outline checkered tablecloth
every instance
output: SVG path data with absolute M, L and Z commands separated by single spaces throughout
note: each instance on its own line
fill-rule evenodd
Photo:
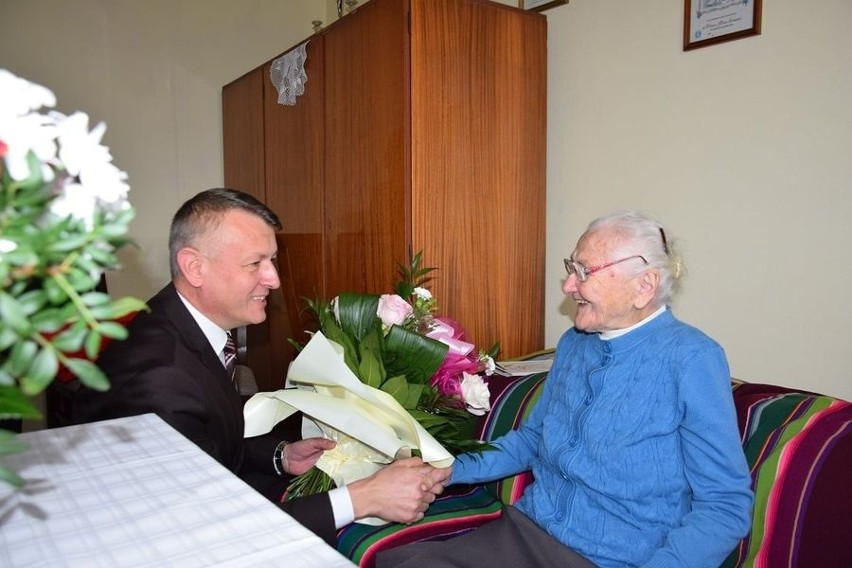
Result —
M 17 491 L 0 482 L 0 566 L 48 567 L 213 566 L 255 566 L 262 565 L 327 568 L 352 567 L 351 563 L 324 542 L 260 495 L 154 414 L 22 434 L 18 438 L 30 446 L 26 452 L 0 458 L 0 463 L 16 470 L 25 480 L 25 486 Z

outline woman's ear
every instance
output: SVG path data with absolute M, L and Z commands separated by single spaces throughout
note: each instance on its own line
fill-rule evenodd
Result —
M 203 271 L 204 257 L 199 251 L 191 247 L 185 247 L 177 252 L 177 264 L 184 279 L 192 286 L 197 288 L 201 286 L 203 281 Z
M 634 302 L 635 307 L 641 310 L 648 306 L 653 300 L 656 295 L 656 291 L 659 283 L 659 272 L 655 269 L 648 269 L 637 278 L 637 295 Z

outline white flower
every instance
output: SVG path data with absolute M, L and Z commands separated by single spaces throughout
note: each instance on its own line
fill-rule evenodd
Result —
M 13 180 L 20 181 L 26 179 L 30 174 L 26 156 L 31 150 L 43 165 L 43 177 L 49 182 L 52 178 L 52 170 L 46 165 L 56 159 L 56 131 L 53 117 L 31 112 L 42 107 L 54 107 L 56 100 L 52 92 L 45 88 L 17 77 L 6 70 L 0 68 L 0 139 L 6 147 L 4 159 L 8 173 Z
M 0 68 L 0 116 L 7 114 L 18 116 L 23 116 L 42 107 L 55 107 L 56 99 L 53 93 L 48 89 L 18 77 L 7 70 Z
M 91 227 L 96 209 L 102 208 L 115 212 L 128 207 L 127 198 L 129 187 L 126 182 L 127 174 L 119 169 L 111 163 L 112 157 L 108 149 L 100 143 L 106 127 L 103 123 L 98 124 L 90 133 L 88 129 L 88 117 L 85 113 L 77 112 L 67 118 L 56 112 L 52 115 L 56 121 L 59 145 L 58 157 L 64 168 L 72 180 L 61 185 L 59 195 L 51 204 L 50 211 L 61 217 L 69 215 L 84 221 L 87 227 Z
M 477 416 L 481 416 L 490 410 L 490 391 L 480 375 L 474 375 L 463 372 L 463 378 L 461 385 L 462 397 L 466 405 L 469 412 Z
M 17 249 L 17 243 L 11 240 L 3 238 L 0 238 L 0 253 L 6 253 L 11 252 Z
M 6 70 L 0 69 L 0 139 L 4 153 L 1 157 L 11 178 L 16 181 L 26 180 L 31 174 L 27 156 L 32 152 L 41 166 L 41 175 L 45 182 L 54 180 L 54 170 L 65 173 L 56 187 L 57 197 L 50 205 L 51 213 L 63 217 L 70 215 L 83 221 L 88 228 L 92 228 L 94 214 L 99 207 L 114 213 L 129 208 L 127 174 L 113 165 L 110 151 L 100 143 L 106 128 L 102 122 L 89 132 L 87 114 L 79 112 L 67 117 L 55 111 L 44 114 L 36 112 L 43 107 L 53 107 L 57 101 L 50 90 L 17 77 Z
M 492 357 L 486 354 L 487 355 L 481 355 L 480 361 L 484 366 L 484 371 L 487 376 L 492 376 L 496 369 L 496 364 Z
M 431 292 L 427 289 L 420 287 L 416 287 L 413 291 L 414 295 L 421 299 L 425 300 L 429 300 L 433 297 Z

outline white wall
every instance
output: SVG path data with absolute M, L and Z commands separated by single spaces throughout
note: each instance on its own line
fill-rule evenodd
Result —
M 577 238 L 590 219 L 620 207 L 637 207 L 659 218 L 679 241 L 689 269 L 684 291 L 674 306 L 678 316 L 715 336 L 727 350 L 733 374 L 744 379 L 802 387 L 852 399 L 851 301 L 844 293 L 852 283 L 852 265 L 846 248 L 852 240 L 852 168 L 849 157 L 852 140 L 852 37 L 845 30 L 852 18 L 852 4 L 846 0 L 764 2 L 763 35 L 686 53 L 682 52 L 683 1 L 573 0 L 549 11 L 548 261 L 545 323 L 549 346 L 570 324 L 570 305 L 561 296 L 562 258 L 570 253 Z M 132 230 L 142 252 L 124 254 L 126 270 L 109 277 L 114 292 L 147 297 L 167 280 L 166 232 L 170 216 L 181 202 L 199 190 L 222 184 L 220 87 L 309 35 L 313 19 L 332 21 L 335 0 L 0 0 L 0 65 L 55 90 L 62 111 L 83 110 L 108 124 L 106 138 L 118 165 L 130 173 L 131 200 L 139 213 Z
M 167 232 L 171 216 L 183 201 L 201 190 L 223 184 L 221 102 L 221 87 L 311 34 L 311 20 L 326 20 L 327 1 L 311 0 L 0 0 L 0 66 L 52 89 L 57 96 L 59 110 L 68 113 L 79 109 L 90 114 L 90 126 L 105 120 L 108 128 L 103 142 L 110 147 L 116 164 L 128 172 L 131 186 L 130 199 L 138 214 L 131 231 L 139 250 L 126 249 L 121 253 L 125 270 L 107 275 L 111 292 L 147 298 L 168 280 Z
M 847 0 L 797 1 L 764 1 L 762 35 L 688 52 L 682 52 L 683 2 L 668 0 L 633 2 L 571 0 L 569 5 L 549 10 L 548 199 L 546 337 L 551 346 L 570 323 L 560 287 L 564 271 L 561 263 L 590 219 L 621 207 L 637 207 L 659 218 L 679 241 L 689 270 L 682 295 L 674 306 L 677 315 L 709 333 L 726 348 L 733 375 L 749 380 L 799 386 L 852 399 L 852 299 L 852 263 L 849 250 L 852 238 L 852 36 L 846 31 L 852 19 L 852 3 Z

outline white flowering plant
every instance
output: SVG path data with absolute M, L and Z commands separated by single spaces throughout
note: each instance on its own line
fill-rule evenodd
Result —
M 477 419 L 490 410 L 490 397 L 487 381 L 495 368 L 494 358 L 499 351 L 499 344 L 487 351 L 477 350 L 458 323 L 438 314 L 438 303 L 425 286 L 434 268 L 422 266 L 422 253 L 416 253 L 409 266 L 399 265 L 400 279 L 394 287 L 394 294 L 342 293 L 330 302 L 307 300 L 308 306 L 318 320 L 319 330 L 327 339 L 341 346 L 346 367 L 363 383 L 390 395 L 451 455 L 488 448 L 474 436 Z M 297 477 L 288 489 L 288 499 L 327 490 L 333 486 L 330 477 L 315 467 L 307 473 Z M 334 432 L 338 444 L 353 445 L 353 440 Z M 345 454 L 354 454 L 353 450 L 347 449 Z M 304 347 L 294 342 L 297 349 Z
M 51 91 L 0 68 L 0 283 L 0 420 L 40 418 L 31 398 L 46 389 L 63 367 L 89 388 L 108 390 L 109 380 L 93 362 L 105 340 L 126 338 L 126 329 L 119 320 L 128 314 L 145 308 L 144 302 L 133 298 L 114 299 L 97 289 L 105 270 L 118 268 L 117 249 L 130 242 L 126 235 L 134 212 L 127 199 L 127 175 L 113 164 L 109 150 L 100 143 L 106 127 L 102 123 L 89 131 L 87 114 L 77 112 L 69 116 L 50 110 L 57 103 Z M 23 449 L 11 432 L 0 431 L 0 455 Z M 0 479 L 17 486 L 23 482 L 13 471 L 0 467 Z

